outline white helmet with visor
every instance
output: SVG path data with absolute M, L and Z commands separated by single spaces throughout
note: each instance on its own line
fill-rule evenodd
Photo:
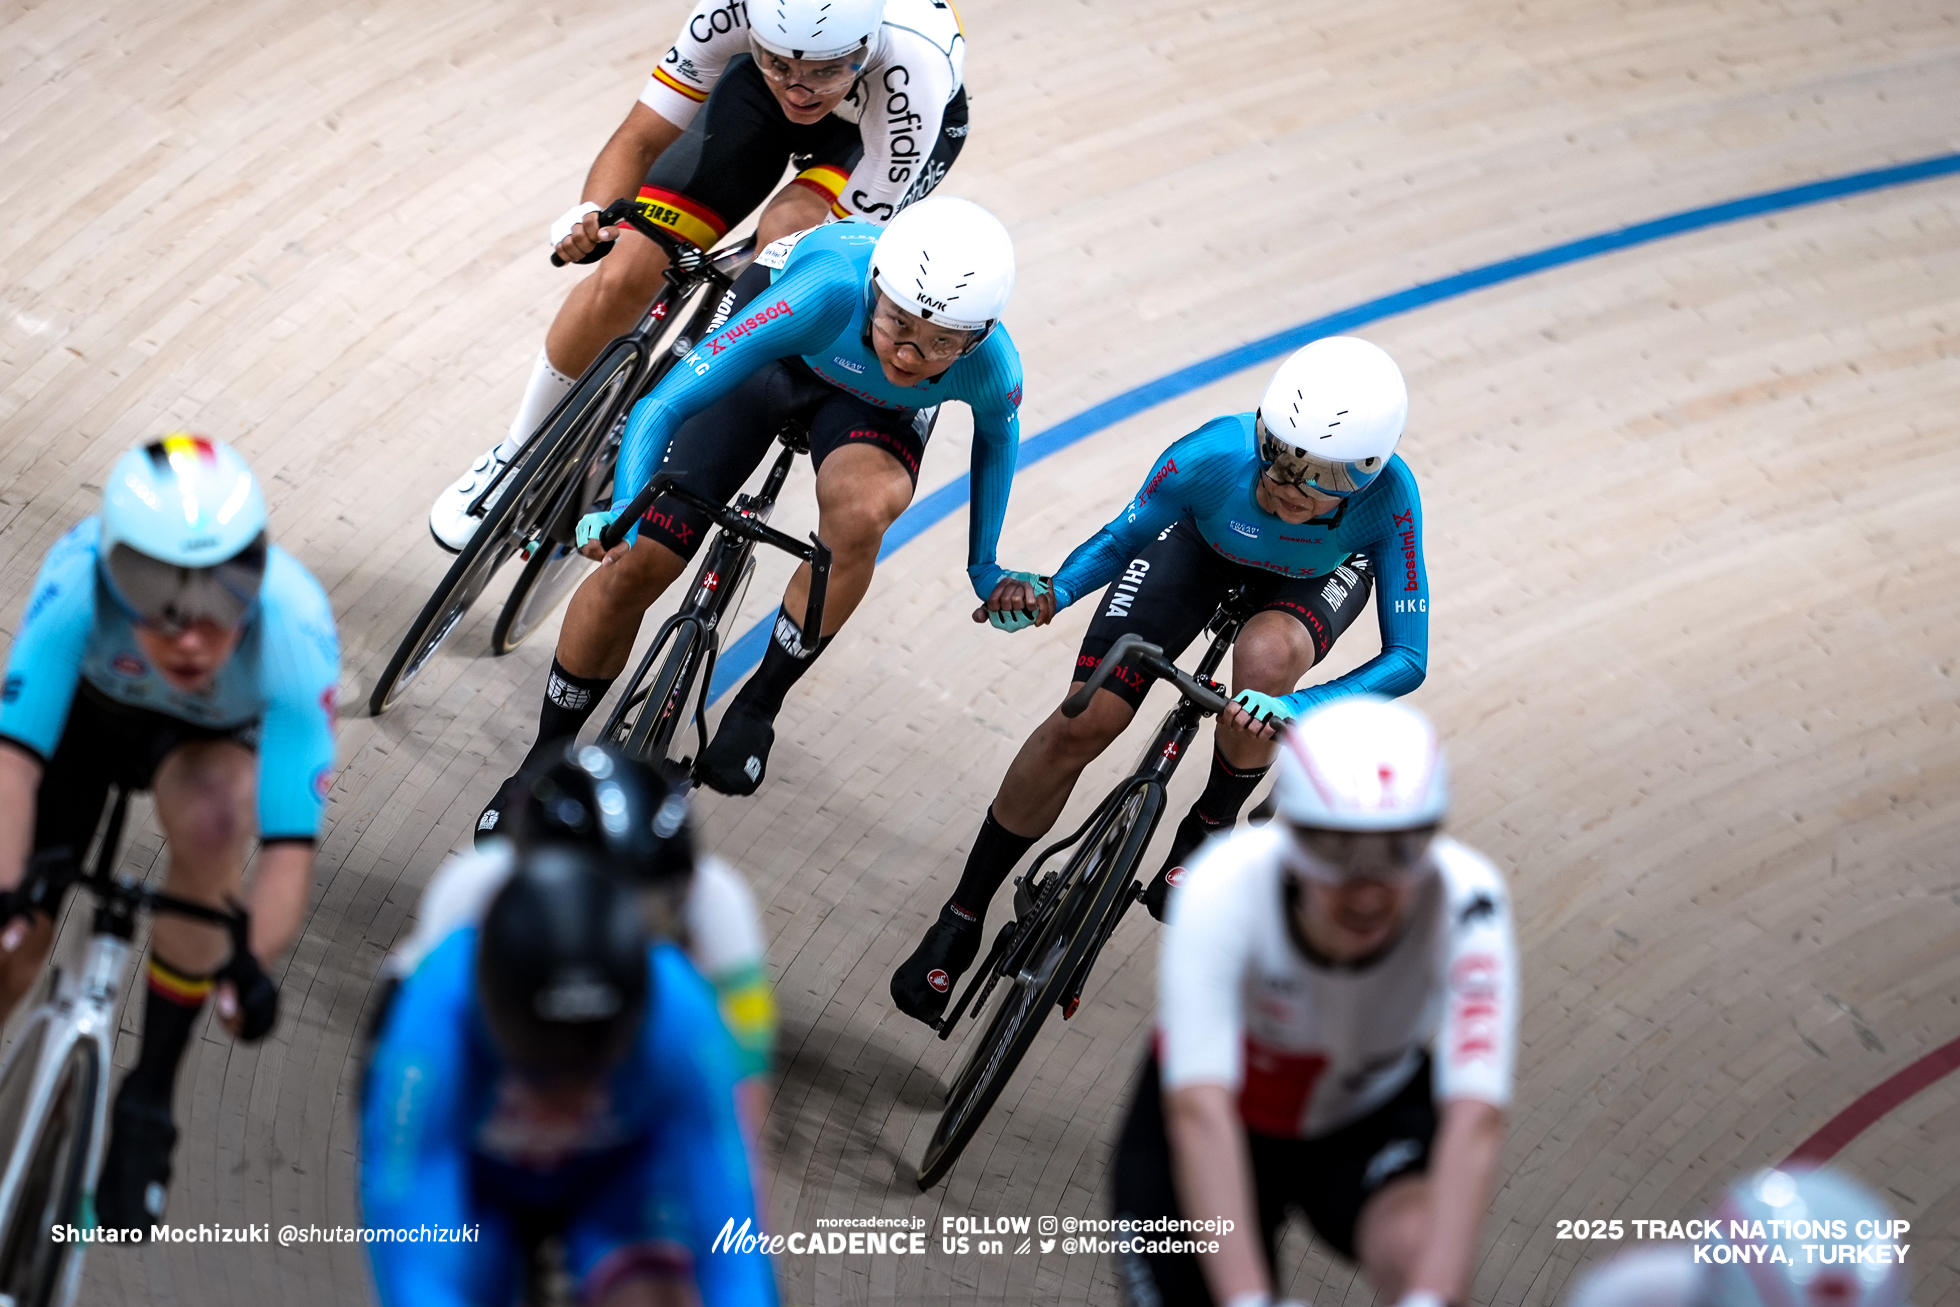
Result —
M 783 58 L 811 61 L 831 59 L 850 53 L 873 40 L 883 23 L 885 0 L 750 0 L 748 7 L 751 37 L 756 45 Z
M 1361 695 L 1342 698 L 1309 712 L 1283 734 L 1276 770 L 1275 799 L 1277 814 L 1290 826 L 1302 856 L 1295 868 L 1310 878 L 1338 882 L 1357 876 L 1393 876 L 1416 871 L 1449 804 L 1446 769 L 1435 731 L 1422 715 L 1399 703 L 1378 696 Z
M 241 456 L 230 447 L 190 433 L 176 432 L 125 454 L 116 465 L 105 488 L 98 553 L 101 572 L 111 592 L 142 624 L 168 632 L 180 631 L 199 621 L 210 621 L 229 629 L 240 625 L 258 597 L 266 566 L 266 504 L 258 481 Z
M 971 201 L 949 196 L 931 196 L 902 210 L 885 229 L 874 246 L 871 264 L 871 286 L 895 305 L 934 326 L 976 334 L 969 349 L 993 327 L 1003 313 L 1015 282 L 1015 257 L 1011 238 L 997 217 Z
M 1319 495 L 1345 499 L 1373 482 L 1395 452 L 1408 418 L 1408 393 L 1401 372 L 1387 352 L 1368 341 L 1341 335 L 1316 340 L 1292 354 L 1278 369 L 1269 384 L 1257 415 L 1260 460 L 1273 480 Z

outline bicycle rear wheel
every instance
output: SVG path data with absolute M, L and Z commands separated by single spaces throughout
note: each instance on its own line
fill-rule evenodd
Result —
M 0 1238 L 0 1300 L 21 1307 L 48 1307 L 66 1300 L 72 1288 L 71 1262 L 80 1257 L 79 1244 L 53 1241 L 50 1228 L 60 1225 L 84 1226 L 82 1200 L 87 1178 L 85 1173 L 94 1127 L 100 1068 L 95 1043 L 81 1038 L 65 1054 L 49 1104 L 32 1134 L 16 1134 L 13 1147 L 31 1150 Z
M 1040 917 L 1027 926 L 1035 932 L 1030 948 L 1014 950 L 1008 960 L 1025 959 L 1014 975 L 1004 977 L 1008 988 L 949 1093 L 947 1103 L 920 1163 L 917 1180 L 920 1190 L 931 1188 L 950 1171 L 1031 1046 L 1050 1010 L 1055 1008 L 1101 935 L 1105 918 L 1120 909 L 1153 824 L 1145 818 L 1151 791 L 1141 784 L 1122 801 L 1112 806 L 1063 868 L 1060 893 L 1046 897 Z
M 395 705 L 466 614 L 504 562 L 524 543 L 541 536 L 561 509 L 569 478 L 584 465 L 586 443 L 604 433 L 592 429 L 608 422 L 611 407 L 641 362 L 641 345 L 623 337 L 584 376 L 552 424 L 521 465 L 506 474 L 510 480 L 404 636 L 369 698 L 370 715 L 381 715 Z

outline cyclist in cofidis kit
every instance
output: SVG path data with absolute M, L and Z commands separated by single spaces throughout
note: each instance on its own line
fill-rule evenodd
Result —
M 661 287 L 669 256 L 661 246 L 629 228 L 600 228 L 597 213 L 636 191 L 642 213 L 675 240 L 708 249 L 768 198 L 756 232 L 760 246 L 836 217 L 883 223 L 938 186 L 964 145 L 969 122 L 963 80 L 965 43 L 956 14 L 944 0 L 698 0 L 629 114 L 593 163 L 579 202 L 550 226 L 548 241 L 568 264 L 608 256 L 596 273 L 576 286 L 553 321 L 508 434 L 437 498 L 429 519 L 432 535 L 443 548 L 460 551 L 480 522 L 467 509 L 611 339 L 631 329 Z M 788 165 L 800 170 L 769 200 Z
M 1123 512 L 1070 554 L 1053 579 L 1008 572 L 975 618 L 1012 630 L 1033 626 L 1106 585 L 1078 654 L 1071 693 L 1090 677 L 1118 638 L 1136 632 L 1174 659 L 1206 626 L 1223 598 L 1243 584 L 1259 608 L 1238 635 L 1232 657 L 1233 704 L 1219 718 L 1206 788 L 1177 827 L 1169 855 L 1143 896 L 1158 920 L 1187 860 L 1208 835 L 1229 828 L 1272 762 L 1278 726 L 1314 705 L 1355 693 L 1405 694 L 1421 683 L 1426 669 L 1428 593 L 1416 477 L 1395 452 L 1406 422 L 1409 398 L 1400 370 L 1383 349 L 1353 337 L 1328 337 L 1301 348 L 1275 372 L 1257 412 L 1215 418 L 1165 451 Z M 961 879 L 922 942 L 892 977 L 891 994 L 900 1010 L 930 1024 L 943 1013 L 953 984 L 978 955 L 988 904 L 1018 861 L 1057 820 L 1081 771 L 1128 726 L 1154 679 L 1131 663 L 1116 669 L 1080 717 L 1051 713 L 1028 739 L 1007 772 L 970 851 Z M 1374 589 L 1382 651 L 1359 668 L 1323 684 L 1294 689 L 1364 608 Z
M 1274 822 L 1211 841 L 1174 898 L 1159 950 L 1157 1031 L 1111 1163 L 1114 1217 L 1143 1231 L 1116 1262 L 1128 1307 L 1267 1307 L 1275 1289 L 1274 1251 L 1289 1211 L 1302 1212 L 1325 1243 L 1356 1265 L 1383 1303 L 1425 1307 L 1467 1302 L 1483 1223 L 1494 1189 L 1513 1087 L 1519 1008 L 1517 957 L 1507 889 L 1497 869 L 1476 852 L 1436 832 L 1449 806 L 1443 758 L 1431 725 L 1408 707 L 1373 696 L 1351 696 L 1311 711 L 1282 737 Z M 1232 1222 L 1215 1251 L 1172 1247 L 1161 1231 L 1186 1218 Z
M 991 594 L 1001 574 L 994 554 L 1016 463 L 1022 379 L 1019 357 L 999 318 L 1013 289 L 1014 257 L 1009 234 L 989 212 L 963 199 L 936 195 L 903 211 L 885 228 L 855 220 L 831 224 L 772 247 L 739 279 L 726 327 L 709 334 L 631 413 L 619 455 L 612 508 L 581 520 L 576 539 L 592 558 L 602 556 L 596 539 L 657 470 L 668 472 L 694 492 L 725 503 L 757 467 L 787 419 L 807 422 L 819 512 L 818 533 L 833 552 L 821 633 L 802 631 L 810 569 L 800 566 L 788 584 L 762 664 L 734 698 L 694 774 L 725 794 L 752 794 L 762 781 L 783 698 L 864 598 L 884 533 L 911 501 L 934 413 L 947 400 L 967 403 L 974 419 L 968 573 L 979 596 Z M 644 611 L 681 573 L 705 539 L 709 520 L 663 495 L 636 524 L 637 539 L 616 547 L 581 585 L 568 606 L 527 766 L 581 728 L 627 662 Z M 478 826 L 493 826 L 513 777 L 493 797 Z
M 364 1221 L 372 1229 L 475 1228 L 474 1243 L 370 1241 L 371 1263 L 383 1307 L 501 1307 L 518 1299 L 533 1249 L 548 1236 L 560 1239 L 576 1302 L 604 1307 L 699 1301 L 705 1307 L 773 1307 L 777 1297 L 767 1256 L 716 1240 L 723 1228 L 753 1232 L 758 1225 L 748 1155 L 735 1106 L 736 1056 L 709 986 L 672 942 L 653 942 L 636 891 L 594 849 L 555 845 L 525 849 L 478 919 L 461 925 L 423 957 L 390 1002 L 369 1073 L 361 1136 L 360 1184 Z
M 261 844 L 249 899 L 251 933 L 247 951 L 233 956 L 223 929 L 166 915 L 156 920 L 151 934 L 141 1052 L 114 1099 L 111 1140 L 95 1196 L 101 1226 L 145 1232 L 162 1218 L 176 1133 L 171 1103 L 179 1061 L 207 997 L 216 991 L 222 1020 L 239 1039 L 261 1040 L 276 1021 L 278 990 L 264 970 L 290 944 L 303 920 L 332 771 L 339 648 L 334 619 L 322 588 L 292 556 L 268 542 L 266 506 L 259 482 L 236 451 L 200 436 L 176 433 L 123 455 L 107 480 L 100 515 L 82 520 L 53 546 L 39 571 L 9 657 L 0 707 L 0 979 L 0 1019 L 39 977 L 54 938 L 53 922 L 37 915 L 20 921 L 14 895 L 30 853 L 66 848 L 81 858 L 96 834 L 112 788 L 151 791 L 169 855 L 165 891 L 219 908 L 236 898 L 254 837 Z

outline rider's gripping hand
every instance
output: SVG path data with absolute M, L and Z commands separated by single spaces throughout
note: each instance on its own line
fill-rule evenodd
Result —
M 569 264 L 595 261 L 609 253 L 619 233 L 616 227 L 602 227 L 596 215 L 603 211 L 600 205 L 585 201 L 568 210 L 552 223 L 548 232 L 548 241 L 560 258 Z
M 600 538 L 602 533 L 618 519 L 618 511 L 608 509 L 589 513 L 580 519 L 575 530 L 575 545 L 581 554 L 596 561 L 604 558 L 606 552 Z
M 276 1022 L 278 1009 L 278 988 L 248 949 L 235 949 L 232 957 L 214 977 L 219 981 L 218 1014 L 235 1036 L 249 1043 L 265 1038 Z
M 1280 729 L 1292 722 L 1294 715 L 1282 700 L 1255 690 L 1246 689 L 1240 692 L 1227 707 L 1223 716 L 1227 725 L 1262 739 L 1275 739 Z
M 1056 611 L 1050 579 L 1032 573 L 1009 571 L 1004 573 L 985 606 L 974 610 L 973 619 L 976 623 L 989 622 L 998 629 L 1010 632 L 1048 624 L 1054 618 Z

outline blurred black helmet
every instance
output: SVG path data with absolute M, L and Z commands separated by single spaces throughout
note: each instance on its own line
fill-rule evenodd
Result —
M 649 1003 L 648 936 L 631 887 L 609 871 L 593 852 L 558 845 L 520 851 L 513 874 L 492 902 L 480 927 L 476 961 L 477 992 L 486 1023 L 505 1058 L 520 1069 L 552 1076 L 592 1077 L 616 1065 L 631 1049 Z
M 693 852 L 685 789 L 669 783 L 654 768 L 630 758 L 611 744 L 570 744 L 551 754 L 543 766 L 521 777 L 502 819 L 503 831 L 520 850 L 557 845 L 575 845 L 599 851 L 613 869 L 644 889 L 686 883 L 693 874 Z

